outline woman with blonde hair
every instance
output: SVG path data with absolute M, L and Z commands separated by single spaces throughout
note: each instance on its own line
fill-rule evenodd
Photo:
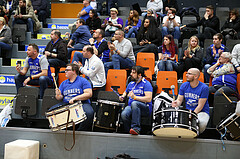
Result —
M 176 70 L 178 74 L 178 78 L 182 78 L 184 72 L 189 70 L 191 68 L 198 68 L 200 71 L 202 68 L 202 62 L 203 54 L 203 50 L 199 45 L 199 38 L 198 40 L 197 36 L 193 36 L 189 39 L 188 46 L 184 49 L 182 58 L 180 58 L 180 64 L 176 69 Z
M 131 10 L 129 14 L 129 16 L 127 20 L 126 21 L 124 30 L 125 34 L 125 38 L 135 38 L 137 34 L 139 29 L 141 26 L 141 19 L 139 19 L 139 15 L 137 11 L 135 10 Z

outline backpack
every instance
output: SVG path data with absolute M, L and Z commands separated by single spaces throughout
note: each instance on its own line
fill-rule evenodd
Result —
M 180 11 L 179 15 L 181 18 L 182 20 L 182 17 L 189 15 L 192 15 L 196 17 L 198 22 L 200 19 L 199 13 L 198 12 L 196 8 L 192 6 L 190 7 L 186 7 L 182 8 L 181 13 Z

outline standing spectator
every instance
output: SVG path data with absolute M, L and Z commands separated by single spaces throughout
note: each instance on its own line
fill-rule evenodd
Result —
M 222 52 L 227 52 L 228 50 L 224 44 L 222 44 L 223 37 L 222 34 L 218 33 L 213 36 L 213 44 L 209 46 L 206 50 L 206 55 L 204 69 L 204 75 L 205 83 L 209 83 L 210 76 L 207 72 L 208 69 L 218 61 L 218 59 L 220 56 Z
M 111 52 L 112 58 L 112 62 L 108 62 L 104 63 L 104 64 L 106 75 L 107 77 L 107 74 L 108 70 L 112 68 L 115 69 L 123 69 L 127 68 L 131 69 L 135 64 L 135 57 L 133 51 L 132 43 L 127 39 L 124 38 L 124 32 L 121 30 L 117 30 L 114 36 L 116 40 L 111 44 L 109 44 L 110 54 Z
M 68 50 L 68 56 L 69 60 L 71 58 L 71 54 L 73 50 L 82 50 L 83 46 L 89 44 L 89 39 L 91 38 L 91 34 L 88 28 L 85 24 L 85 23 L 84 19 L 78 19 L 76 23 L 76 27 L 77 29 L 71 36 L 70 41 L 69 41 L 67 46 L 69 47 Z M 73 44 L 72 46 L 73 42 L 75 42 L 74 45 Z M 68 34 L 69 36 L 69 33 L 65 33 Z
M 2 56 L 4 61 L 6 57 L 6 56 L 5 52 L 2 50 L 11 50 L 12 48 L 12 37 L 11 30 L 5 23 L 5 19 L 2 17 L 0 17 L 0 48 L 1 58 Z
M 81 19 L 84 19 L 86 21 L 89 17 L 89 13 L 91 9 L 93 9 L 91 5 L 90 6 L 90 1 L 92 0 L 83 0 L 83 4 L 84 6 L 82 10 L 78 13 L 77 17 Z
M 156 23 L 155 18 L 150 16 L 151 17 L 146 17 L 146 18 L 141 25 L 140 29 L 138 33 L 137 40 L 137 44 L 139 45 L 134 46 L 134 51 L 136 57 L 137 55 L 137 53 L 140 52 L 151 52 L 155 54 L 156 57 L 157 55 L 157 48 L 161 43 L 161 32 L 159 28 L 157 27 Z
M 21 0 L 19 0 L 19 4 L 16 10 L 12 23 L 12 26 L 13 28 L 15 24 L 27 24 L 28 29 L 31 33 L 33 36 L 34 32 L 40 29 L 42 27 L 33 10 L 33 8 L 31 4 L 31 1 Z M 34 24 L 35 22 L 35 26 Z
M 47 27 L 46 20 L 46 19 L 48 15 L 48 7 L 47 0 L 31 0 L 34 11 L 35 14 L 38 15 L 38 18 L 40 22 L 42 22 L 44 27 Z
M 135 38 L 138 33 L 138 31 L 141 25 L 141 19 L 139 19 L 139 15 L 137 11 L 135 10 L 131 10 L 129 14 L 129 16 L 127 20 L 126 21 L 124 31 L 125 29 L 125 38 Z
M 164 37 L 164 41 L 162 46 L 160 46 L 158 52 L 160 53 L 158 54 L 159 60 L 157 66 L 159 71 L 173 71 L 177 66 L 176 61 L 177 47 L 174 42 L 173 36 L 171 35 L 167 35 Z
M 203 46 L 204 40 L 207 39 L 212 39 L 213 35 L 220 32 L 219 28 L 220 26 L 219 18 L 218 17 L 214 15 L 214 10 L 213 6 L 210 5 L 206 7 L 206 11 L 203 18 L 199 21 L 195 23 L 190 24 L 180 27 L 180 29 L 184 27 L 192 27 L 203 26 L 202 33 L 200 33 L 196 35 L 200 41 L 201 42 L 201 46 Z
M 235 67 L 237 70 L 237 72 L 240 72 L 240 44 L 236 44 L 233 49 L 232 52 L 231 56 L 232 58 L 231 63 L 232 61 L 232 63 Z
M 128 96 L 129 98 L 128 102 L 128 106 L 125 107 L 121 114 L 121 116 L 123 120 L 125 131 L 128 132 L 133 135 L 139 135 L 141 130 L 141 116 L 148 116 L 151 114 L 152 108 L 152 98 L 153 88 L 150 82 L 148 81 L 144 78 L 145 76 L 143 67 L 139 66 L 134 66 L 131 72 L 131 76 L 132 82 L 129 83 L 125 91 L 122 96 L 119 97 L 120 102 L 121 101 Z
M 9 20 L 11 16 L 12 14 L 13 16 L 15 9 L 16 11 L 16 9 L 18 5 L 18 0 L 2 0 L 3 6 L 5 8 L 5 12 L 8 17 Z
M 178 39 L 179 40 L 181 35 L 180 28 L 181 21 L 180 17 L 176 15 L 176 9 L 174 8 L 170 8 L 167 13 L 167 17 L 166 15 L 163 19 L 162 35 L 164 38 L 164 36 L 169 34 L 173 35 L 174 39 Z
M 240 21 L 239 14 L 238 10 L 234 9 L 233 9 L 231 10 L 230 10 L 228 19 L 227 20 L 222 27 L 221 30 L 225 40 L 226 42 L 229 39 L 238 39 L 240 36 Z
M 90 10 L 89 14 L 89 18 L 86 20 L 86 24 L 89 28 L 91 34 L 93 34 L 95 30 L 100 29 L 101 27 L 101 20 L 98 16 L 96 10 L 92 10 L 94 9 Z
M 59 72 L 57 71 L 59 67 L 65 67 L 68 62 L 67 57 L 67 47 L 66 43 L 64 43 L 61 37 L 61 32 L 58 30 L 52 30 L 50 37 L 51 37 L 51 40 L 47 45 L 45 49 L 44 53 L 47 58 L 50 65 L 50 67 L 54 67 L 55 68 L 55 72 Z
M 104 22 L 101 27 L 104 28 L 105 28 L 105 35 L 106 37 L 113 36 L 116 30 L 121 29 L 122 29 L 123 25 L 123 21 L 122 19 L 117 17 L 118 11 L 116 8 L 111 8 L 111 10 L 110 17 L 106 18 L 104 21 Z
M 163 17 L 163 13 L 162 15 L 163 11 L 163 4 L 162 0 L 149 0 L 147 3 L 147 10 L 145 10 L 144 11 L 142 14 L 143 18 L 147 13 L 146 13 L 148 9 L 152 9 L 158 14 L 162 17 Z
M 27 49 L 27 56 L 28 56 L 25 61 L 25 64 L 22 70 L 21 68 L 22 67 L 18 65 L 17 64 L 16 69 L 18 73 L 14 78 L 15 80 L 17 91 L 18 93 L 19 88 L 28 85 L 26 84 L 35 85 L 39 85 L 40 87 L 40 98 L 41 100 L 44 94 L 44 90 L 50 85 L 52 85 L 52 79 L 50 67 L 48 62 L 46 58 L 46 56 L 39 54 L 39 50 L 37 45 L 35 44 L 29 44 L 28 48 Z M 30 71 L 30 76 L 26 76 L 26 75 L 29 69 Z
M 177 0 L 164 0 L 163 3 L 163 12 L 164 14 L 168 13 L 169 8 L 175 8 L 177 13 L 178 11 L 178 7 Z
M 178 78 L 182 78 L 184 72 L 189 70 L 191 68 L 198 68 L 200 71 L 202 68 L 202 66 L 203 50 L 199 45 L 199 41 L 197 37 L 196 36 L 192 36 L 189 40 L 188 45 L 184 50 L 184 54 L 182 58 L 180 63 L 181 63 L 177 68 Z

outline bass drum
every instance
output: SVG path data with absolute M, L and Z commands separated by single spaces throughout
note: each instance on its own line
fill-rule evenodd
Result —
M 199 133 L 198 120 L 197 114 L 191 111 L 191 110 L 176 108 L 170 107 L 172 108 L 166 108 L 154 113 L 154 121 L 152 130 L 155 135 L 158 136 L 169 137 L 188 138 L 192 138 L 196 137 Z

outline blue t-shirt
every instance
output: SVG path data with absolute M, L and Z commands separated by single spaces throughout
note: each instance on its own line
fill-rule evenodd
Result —
M 197 87 L 193 88 L 191 87 L 190 82 L 186 82 L 182 84 L 179 91 L 179 95 L 183 95 L 185 99 L 186 110 L 187 109 L 194 111 L 197 106 L 198 106 L 198 102 L 200 98 L 206 98 L 208 99 L 209 91 L 208 86 L 205 84 L 199 81 L 199 83 Z M 201 112 L 205 112 L 209 114 L 209 106 L 208 101 L 207 99 L 206 102 Z
M 221 49 L 224 53 L 226 47 L 225 47 L 224 43 L 223 45 L 222 43 L 220 48 L 216 48 L 216 54 L 214 58 L 214 60 L 212 64 L 212 65 L 216 63 L 219 58 L 220 57 L 219 52 Z M 211 50 L 211 55 L 213 55 L 213 50 L 214 44 L 212 44 L 211 46 L 210 44 Z
M 152 86 L 149 81 L 148 82 L 145 78 L 143 79 L 136 85 L 136 82 L 130 82 L 127 87 L 126 90 L 127 94 L 128 93 L 133 89 L 133 93 L 137 96 L 145 96 L 145 93 L 143 92 L 153 92 L 153 90 Z M 149 111 L 151 114 L 152 108 L 152 102 L 147 102 L 149 103 L 145 103 L 149 106 Z M 131 106 L 131 103 L 135 100 L 130 97 L 129 98 L 128 105 Z M 135 89 L 134 87 L 135 85 Z
M 81 16 L 80 19 L 84 19 L 85 21 L 86 23 L 86 21 L 89 17 L 89 13 L 91 9 L 93 9 L 91 5 L 90 5 L 86 7 L 83 7 L 83 9 L 81 11 L 85 10 L 87 13 L 87 14 Z
M 62 82 L 59 88 L 61 92 L 61 93 L 64 97 L 62 102 L 69 103 L 70 100 L 74 97 L 80 95 L 84 93 L 83 91 L 86 89 L 92 88 L 91 85 L 86 79 L 79 76 L 78 75 L 74 82 L 70 82 L 69 79 L 66 80 Z M 82 101 L 82 103 L 90 103 L 90 102 L 89 98 L 88 100 Z

